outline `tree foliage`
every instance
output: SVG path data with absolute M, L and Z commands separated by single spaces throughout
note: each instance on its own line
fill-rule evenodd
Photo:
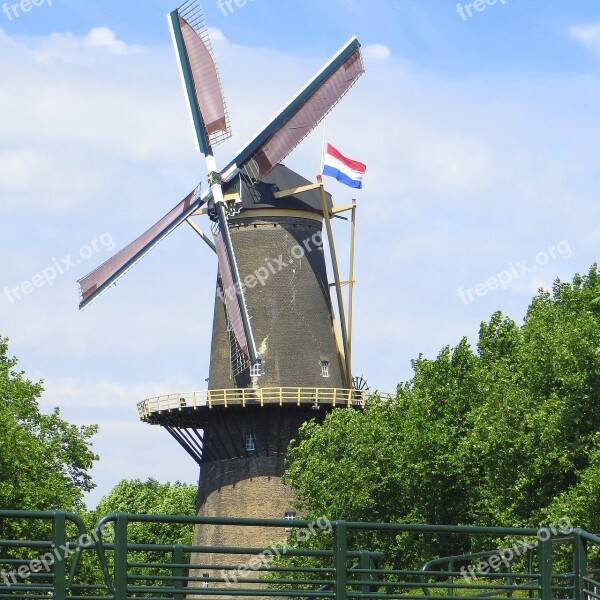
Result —
M 121 480 L 100 502 L 96 510 L 89 515 L 90 523 L 110 514 L 120 512 L 139 514 L 191 516 L 195 515 L 197 486 L 178 482 L 162 484 L 151 478 L 146 481 L 137 480 Z M 193 541 L 193 525 L 187 524 L 147 522 L 129 522 L 127 529 L 128 544 L 172 545 L 191 545 Z M 150 551 L 142 550 L 131 554 L 132 560 L 141 563 L 162 563 L 172 561 L 174 557 L 170 551 Z M 101 573 L 99 565 L 94 556 L 87 556 L 82 565 L 82 572 L 89 583 L 101 581 Z M 172 575 L 171 570 L 157 567 L 143 567 L 136 570 L 138 576 L 147 584 L 145 577 L 167 577 Z M 107 554 L 108 571 L 113 572 L 113 554 Z M 159 585 L 155 580 L 151 585 Z
M 123 479 L 100 501 L 96 509 L 87 513 L 84 517 L 89 531 L 93 531 L 95 526 L 101 518 L 119 512 L 154 515 L 195 515 L 196 486 L 177 482 L 173 483 L 160 483 L 154 479 L 144 481 Z M 127 544 L 152 544 L 171 545 L 176 544 L 191 545 L 193 537 L 193 526 L 181 524 L 166 524 L 147 522 L 129 522 L 127 528 Z M 96 553 L 83 553 L 79 566 L 78 575 L 79 581 L 91 585 L 97 585 L 105 579 Z M 151 551 L 138 551 L 129 555 L 130 559 L 140 563 L 163 563 L 173 559 L 171 552 Z M 135 569 L 137 574 L 146 583 L 145 577 L 169 576 L 173 573 L 168 569 L 143 567 Z M 114 574 L 114 554 L 108 550 L 105 554 L 109 578 Z M 104 530 L 110 532 L 115 523 L 109 522 Z M 105 535 L 101 538 L 104 543 L 113 541 Z M 151 585 L 158 585 L 155 580 Z
M 161 484 L 156 480 L 151 478 L 146 481 L 137 480 L 122 480 L 100 501 L 95 512 L 97 518 L 116 512 L 124 512 L 137 514 L 174 515 L 195 515 L 197 486 L 178 482 Z M 189 525 L 173 524 L 165 525 L 157 523 L 141 523 L 131 523 L 128 527 L 128 538 L 131 543 L 148 544 L 181 544 L 188 545 L 192 543 L 193 527 Z
M 498 312 L 481 325 L 475 351 L 465 338 L 454 348 L 444 347 L 434 361 L 421 356 L 413 362 L 414 378 L 399 387 L 395 401 L 370 400 L 364 411 L 334 410 L 320 427 L 313 422 L 305 424 L 290 451 L 286 478 L 299 500 L 300 508 L 312 518 L 326 516 L 331 519 L 496 526 L 543 526 L 564 518 L 587 530 L 600 531 L 600 308 L 600 275 L 595 264 L 586 276 L 576 276 L 571 283 L 556 281 L 551 292 L 540 291 L 531 304 L 521 327 Z M 379 538 L 363 540 L 407 561 L 431 558 L 429 544 L 435 541 Z M 467 548 L 448 547 L 449 553 Z
M 42 382 L 35 383 L 27 379 L 24 373 L 16 370 L 17 360 L 8 356 L 8 340 L 0 337 L 0 502 L 3 509 L 48 511 L 60 509 L 70 511 L 79 511 L 83 509 L 83 494 L 94 487 L 89 472 L 96 457 L 90 448 L 90 439 L 97 431 L 96 426 L 75 426 L 62 419 L 58 408 L 49 414 L 42 414 L 37 403 L 44 389 Z M 21 535 L 27 524 L 4 520 L 0 525 L 0 536 L 7 538 Z M 42 532 L 29 531 L 31 536 Z

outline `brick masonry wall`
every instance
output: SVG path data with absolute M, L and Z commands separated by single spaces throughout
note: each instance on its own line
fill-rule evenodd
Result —
M 256 383 L 262 387 L 344 387 L 332 325 L 332 311 L 323 249 L 313 242 L 313 235 L 318 240 L 322 230 L 321 222 L 312 219 L 293 216 L 273 217 L 257 216 L 232 219 L 232 237 L 242 279 L 272 265 L 275 274 L 270 269 L 264 282 L 246 290 L 246 298 L 259 354 L 263 362 L 263 374 Z M 229 347 L 223 303 L 217 297 L 215 305 L 209 385 L 209 389 L 224 389 L 237 387 L 231 377 Z M 330 363 L 330 378 L 322 377 L 320 363 L 323 359 Z M 305 255 L 296 259 L 297 247 L 303 247 Z M 287 265 L 282 267 L 278 260 L 283 260 Z
M 243 517 L 253 518 L 283 518 L 286 512 L 292 510 L 293 496 L 288 487 L 284 485 L 280 477 L 274 476 L 259 476 L 237 482 L 236 484 L 224 486 L 210 495 L 197 512 L 199 516 Z M 286 539 L 287 535 L 284 528 L 274 528 L 198 525 L 195 529 L 194 544 L 221 547 L 226 546 L 269 547 Z M 190 576 L 201 577 L 208 575 L 212 577 L 221 577 L 223 573 L 222 569 L 211 569 L 210 565 L 235 565 L 240 566 L 248 564 L 257 555 L 239 554 L 195 554 L 192 558 L 193 563 L 206 565 L 204 569 L 190 571 Z M 242 573 L 227 571 L 228 575 L 238 574 L 241 583 L 212 583 L 210 587 L 242 587 L 244 578 L 258 578 L 261 574 L 252 570 Z M 245 584 L 254 588 L 260 588 L 261 584 Z M 226 598 L 213 595 L 212 598 Z

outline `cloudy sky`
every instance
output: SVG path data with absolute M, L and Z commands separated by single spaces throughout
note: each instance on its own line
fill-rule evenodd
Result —
M 441 0 L 252 0 L 224 3 L 205 0 L 235 136 L 217 150 L 222 165 L 354 34 L 365 47 L 367 73 L 326 122 L 326 138 L 345 154 L 368 165 L 365 189 L 356 194 L 359 203 L 354 371 L 365 376 L 372 387 L 389 391 L 412 374 L 410 362 L 421 353 L 433 358 L 442 346 L 456 344 L 464 334 L 474 341 L 480 322 L 499 309 L 520 323 L 535 290 L 588 269 L 597 258 L 600 235 L 600 5 L 594 0 L 501 0 L 473 5 Z M 92 472 L 98 488 L 87 498 L 91 507 L 122 478 L 196 481 L 198 468 L 165 432 L 138 422 L 136 402 L 161 393 L 204 389 L 208 371 L 215 260 L 190 229 L 182 226 L 86 311 L 79 313 L 76 281 L 146 229 L 206 177 L 202 159 L 195 151 L 165 16 L 175 5 L 166 0 L 39 0 L 0 12 L 0 334 L 10 338 L 10 349 L 30 378 L 45 380 L 44 410 L 57 405 L 68 420 L 102 426 L 94 445 L 101 458 Z M 287 159 L 286 164 L 312 180 L 320 166 L 321 128 Z M 328 186 L 338 204 L 348 203 L 353 192 L 335 182 Z M 347 226 L 339 221 L 336 232 L 341 249 L 347 241 Z

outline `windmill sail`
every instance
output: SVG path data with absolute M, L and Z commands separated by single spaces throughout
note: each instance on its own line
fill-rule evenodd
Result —
M 199 150 L 206 155 L 210 148 L 231 136 L 227 111 L 219 75 L 214 58 L 206 23 L 198 1 L 190 0 L 168 15 L 177 58 Z
M 198 187 L 152 227 L 133 242 L 79 281 L 81 302 L 79 306 L 80 310 L 84 308 L 92 302 L 124 274 L 163 239 L 190 216 L 211 197 L 209 189 L 201 195 Z
M 298 145 L 319 123 L 351 88 L 364 71 L 359 41 L 354 37 L 278 115 L 274 120 L 255 137 L 221 173 L 223 183 L 229 183 L 242 172 L 255 181 L 262 179 Z M 230 277 L 237 306 L 227 306 L 232 324 L 238 317 L 242 325 L 236 324 L 234 328 L 240 346 L 246 349 L 252 365 L 258 358 L 243 291 L 240 287 L 239 274 L 229 234 L 221 190 L 221 182 L 213 183 L 212 188 L 201 195 L 199 190 L 194 191 L 144 234 L 99 267 L 79 281 L 82 309 L 91 303 L 173 230 L 214 196 L 215 206 L 223 233 L 221 241 L 222 247 L 219 262 L 223 278 Z M 217 171 L 211 146 L 230 136 L 227 112 L 205 22 L 198 0 L 189 0 L 169 16 L 185 89 L 199 147 L 206 157 L 210 173 Z
M 215 237 L 215 243 L 217 251 L 219 270 L 222 281 L 222 287 L 220 291 L 226 307 L 228 320 L 237 341 L 244 354 L 248 355 L 248 348 L 247 339 L 244 331 L 242 317 L 237 299 L 234 285 L 221 230 Z
M 226 219 L 220 220 L 218 231 L 215 236 L 215 243 L 218 257 L 219 271 L 222 281 L 222 294 L 230 324 L 240 348 L 249 357 L 251 365 L 256 363 L 257 357 L 256 347 L 250 321 L 242 283 L 239 276 L 239 272 Z
M 274 166 L 280 162 L 313 130 L 341 99 L 364 72 L 364 68 L 359 41 L 354 37 L 278 115 L 275 119 L 254 138 L 223 171 L 223 178 L 228 182 L 240 169 L 253 180 L 258 181 L 268 174 Z

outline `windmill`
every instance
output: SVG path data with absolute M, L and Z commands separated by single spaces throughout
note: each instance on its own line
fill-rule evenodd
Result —
M 80 281 L 81 309 L 90 304 L 181 223 L 188 222 L 217 256 L 218 268 L 208 391 L 169 395 L 144 401 L 138 405 L 141 420 L 163 426 L 201 467 L 198 501 L 199 515 L 281 517 L 290 513 L 291 494 L 281 482 L 285 450 L 303 422 L 313 417 L 320 421 L 334 407 L 362 405 L 362 395 L 353 388 L 348 331 L 330 219 L 341 210 L 356 210 L 355 204 L 335 209 L 321 182 L 313 184 L 280 163 L 322 120 L 364 73 L 359 41 L 353 37 L 272 121 L 220 171 L 217 167 L 212 148 L 231 135 L 228 115 L 203 13 L 197 0 L 189 0 L 168 16 L 197 146 L 205 158 L 209 187 L 204 192 L 199 185 L 149 230 Z M 223 529 L 198 529 L 196 541 L 202 545 L 228 542 Z M 330 287 L 322 239 L 324 222 L 327 230 L 335 281 Z M 208 214 L 215 243 L 191 217 Z M 336 321 L 330 289 L 335 288 L 340 323 Z M 233 545 L 242 546 L 239 531 Z

